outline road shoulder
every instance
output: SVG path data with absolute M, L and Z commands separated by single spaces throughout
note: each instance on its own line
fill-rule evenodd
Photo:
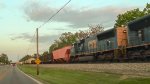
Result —
M 38 84 L 43 84 L 43 83 L 32 77 L 22 71 L 17 67 L 16 67 L 18 70 L 19 71 L 26 76 L 37 83 Z

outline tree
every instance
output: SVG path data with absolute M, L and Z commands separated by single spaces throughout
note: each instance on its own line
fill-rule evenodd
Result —
M 129 22 L 141 17 L 150 13 L 150 4 L 147 3 L 146 7 L 142 10 L 141 10 L 138 8 L 128 11 L 122 14 L 119 14 L 117 17 L 117 19 L 114 27 L 116 27 L 124 25 L 126 26 L 128 23 Z
M 50 58 L 50 53 L 49 55 L 48 51 L 46 51 L 40 56 L 40 60 L 43 62 L 49 62 Z
M 24 62 L 33 56 L 29 55 L 26 55 L 18 61 L 23 62 Z
M 89 35 L 95 35 L 96 34 L 104 31 L 104 27 L 102 25 L 98 24 L 99 25 L 89 25 Z
M 127 23 L 131 21 L 136 19 L 137 18 L 141 17 L 145 15 L 144 12 L 139 10 L 139 8 L 138 8 L 136 9 L 135 9 L 128 11 L 123 14 L 120 14 L 116 17 L 119 19 L 116 20 L 115 27 L 122 26 L 123 25 L 127 25 Z
M 10 63 L 9 62 L 7 54 L 2 53 L 0 56 L 0 62 L 6 64 Z
M 143 9 L 144 14 L 147 14 L 145 15 L 150 14 L 150 4 L 147 3 L 146 7 Z
M 56 40 L 54 40 L 54 42 L 49 48 L 49 52 L 51 55 L 52 51 L 53 51 L 57 49 L 62 48 L 62 47 L 71 45 L 77 41 L 83 39 L 85 39 L 87 36 L 96 34 L 103 31 L 104 27 L 98 24 L 99 25 L 89 25 L 89 29 L 85 31 L 81 31 L 81 30 L 78 32 L 74 33 L 68 32 L 62 33 L 60 37 Z
M 76 35 L 70 32 L 64 32 L 66 33 L 62 33 L 60 37 L 56 40 L 54 40 L 54 43 L 50 46 L 49 50 L 50 54 L 52 51 L 63 47 L 66 46 L 72 45 L 76 40 L 77 37 L 75 36 Z

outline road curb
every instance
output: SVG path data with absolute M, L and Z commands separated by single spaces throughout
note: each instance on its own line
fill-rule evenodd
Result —
M 33 80 L 34 81 L 38 84 L 43 84 L 43 83 L 30 76 L 25 73 L 22 71 L 17 67 L 18 70 L 26 76 Z

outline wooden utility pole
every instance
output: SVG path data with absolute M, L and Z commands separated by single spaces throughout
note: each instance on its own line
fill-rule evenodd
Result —
M 36 60 L 40 59 L 39 58 L 39 51 L 38 47 L 39 49 L 38 42 L 39 38 L 38 33 L 38 28 L 36 29 L 37 35 L 37 40 L 36 38 L 37 48 L 37 59 Z M 39 64 L 37 62 L 37 75 L 39 75 Z

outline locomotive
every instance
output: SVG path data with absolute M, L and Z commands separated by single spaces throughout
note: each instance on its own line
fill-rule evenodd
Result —
M 96 62 L 111 61 L 115 61 L 119 62 L 122 61 L 139 60 L 141 61 L 150 60 L 150 15 L 147 15 L 142 17 L 128 23 L 126 28 L 125 26 L 110 29 L 103 32 L 97 33 L 99 34 L 89 36 L 84 39 L 82 39 L 73 44 L 74 45 L 64 47 L 64 48 L 59 49 L 52 52 L 53 56 L 53 62 L 59 62 L 57 63 L 64 62 L 68 63 L 71 62 Z

